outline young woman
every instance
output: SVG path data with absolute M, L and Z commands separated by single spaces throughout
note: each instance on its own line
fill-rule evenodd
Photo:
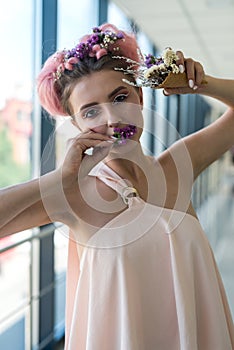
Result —
M 216 78 L 206 75 L 201 64 L 190 58 L 185 58 L 181 51 L 176 52 L 171 69 L 177 77 L 186 73 L 186 85 L 165 88 L 164 94 L 199 94 L 213 97 L 227 104 L 227 111 L 213 124 L 178 141 L 156 158 L 144 155 L 140 141 L 143 125 L 143 95 L 136 78 L 138 74 L 144 86 L 157 86 L 151 75 L 163 62 L 155 64 L 150 57 L 143 68 L 134 36 L 120 31 L 110 24 L 94 29 L 93 34 L 85 36 L 74 49 L 57 53 L 49 58 L 38 77 L 38 91 L 42 106 L 54 116 L 59 115 L 71 116 L 71 122 L 81 131 L 76 138 L 70 140 L 63 164 L 57 169 L 37 179 L 2 190 L 0 205 L 1 214 L 0 231 L 2 237 L 21 230 L 59 220 L 70 227 L 70 232 L 67 282 L 66 349 L 73 350 L 81 349 L 184 350 L 204 349 L 209 350 L 230 350 L 234 348 L 234 333 L 232 320 L 222 283 L 212 252 L 190 201 L 191 190 L 194 181 L 201 172 L 234 144 L 234 81 Z

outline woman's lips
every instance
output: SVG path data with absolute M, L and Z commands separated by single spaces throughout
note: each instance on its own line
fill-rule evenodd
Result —
M 127 139 L 131 138 L 137 131 L 137 127 L 134 125 L 130 124 L 125 127 L 121 128 L 116 127 L 114 130 L 113 138 L 115 138 L 117 143 L 120 144 L 125 144 Z

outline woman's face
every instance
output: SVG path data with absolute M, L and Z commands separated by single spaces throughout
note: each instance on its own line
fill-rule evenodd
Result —
M 123 128 L 129 125 L 135 125 L 137 128 L 137 132 L 130 138 L 137 141 L 138 141 L 142 132 L 143 125 L 142 108 L 143 103 L 142 96 L 142 90 L 129 85 L 123 82 L 123 73 L 109 70 L 102 70 L 104 71 L 95 72 L 80 79 L 74 88 L 69 99 L 70 104 L 74 113 L 73 118 L 73 122 L 82 132 L 91 131 L 103 134 L 110 135 L 110 136 L 114 134 L 114 128 Z

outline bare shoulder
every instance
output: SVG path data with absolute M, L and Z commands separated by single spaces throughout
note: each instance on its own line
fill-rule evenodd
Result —
M 155 163 L 156 173 L 154 177 L 155 185 L 157 189 L 157 201 L 159 201 L 160 205 L 170 209 L 175 209 L 180 211 L 187 212 L 194 216 L 196 216 L 195 212 L 192 207 L 191 202 L 191 196 L 193 181 L 193 169 L 191 163 L 190 156 L 187 150 L 184 149 L 185 146 L 181 143 L 177 143 L 171 147 L 160 154 L 159 157 L 155 158 Z
M 184 139 L 180 139 L 167 149 L 158 156 L 157 161 L 163 169 L 168 185 L 172 183 L 174 184 L 182 181 L 183 183 L 185 182 L 191 186 L 193 182 L 194 177 L 193 170 L 194 170 L 190 151 Z

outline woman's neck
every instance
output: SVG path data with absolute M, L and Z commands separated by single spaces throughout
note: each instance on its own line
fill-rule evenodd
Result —
M 108 166 L 122 177 L 124 177 L 129 174 L 130 177 L 134 177 L 136 180 L 142 177 L 142 169 L 144 169 L 147 164 L 147 158 L 143 152 L 140 142 L 136 144 L 138 145 L 135 145 L 129 149 L 123 145 L 121 151 L 117 152 L 115 150 L 110 152 L 107 158 L 106 156 L 105 162 Z

